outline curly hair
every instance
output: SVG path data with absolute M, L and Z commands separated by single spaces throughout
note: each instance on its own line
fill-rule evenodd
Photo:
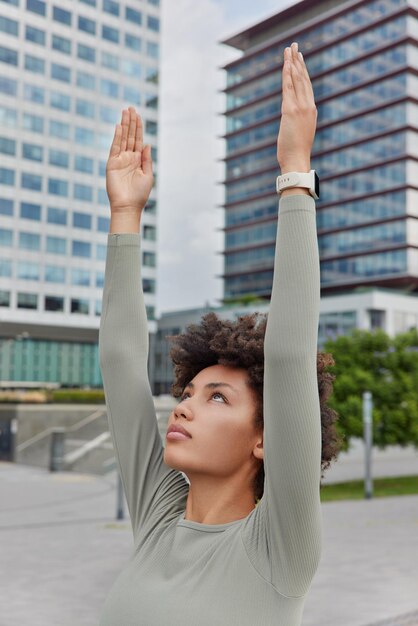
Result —
M 246 369 L 250 385 L 257 403 L 254 418 L 255 429 L 263 429 L 264 424 L 263 409 L 264 349 L 264 339 L 267 323 L 267 315 L 256 312 L 248 315 L 239 316 L 237 320 L 222 320 L 212 311 L 202 316 L 200 324 L 190 324 L 186 326 L 186 332 L 178 335 L 167 335 L 166 339 L 173 343 L 169 355 L 174 365 L 174 381 L 171 387 L 171 394 L 176 398 L 180 397 L 186 384 L 203 369 L 217 364 Z M 335 375 L 325 371 L 326 366 L 336 364 L 330 353 L 317 352 L 317 376 L 320 405 L 322 450 L 321 455 L 321 479 L 325 470 L 329 467 L 332 459 L 336 458 L 344 440 L 337 434 L 336 425 L 338 415 L 335 410 L 325 404 L 332 391 Z M 262 460 L 254 482 L 254 491 L 256 503 L 261 499 L 264 489 L 264 464 Z

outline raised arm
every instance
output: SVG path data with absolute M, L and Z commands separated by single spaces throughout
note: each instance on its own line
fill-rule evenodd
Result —
M 117 125 L 107 164 L 106 181 L 111 210 L 111 220 L 107 251 L 102 311 L 99 334 L 99 355 L 110 431 L 130 514 L 135 540 L 146 521 L 152 523 L 184 509 L 189 486 L 182 475 L 163 463 L 163 447 L 159 433 L 147 369 L 148 351 L 148 327 L 141 275 L 140 218 L 152 187 L 153 179 L 150 146 L 143 148 L 141 119 L 132 106 L 129 111 L 122 111 L 122 124 Z
M 322 526 L 320 503 L 321 425 L 316 363 L 320 292 L 320 277 L 315 202 L 307 190 L 296 188 L 283 192 L 280 200 L 273 284 L 265 338 L 264 405 L 264 452 L 265 490 L 261 505 L 265 508 L 269 550 L 271 557 L 272 583 L 281 594 L 295 597 L 304 595 L 308 590 L 320 559 Z M 310 151 L 315 132 L 316 110 L 312 88 L 306 67 L 293 44 L 291 53 L 286 49 L 285 58 L 293 57 L 289 67 L 285 62 L 283 70 L 282 116 L 278 140 L 278 158 L 282 172 L 310 170 Z

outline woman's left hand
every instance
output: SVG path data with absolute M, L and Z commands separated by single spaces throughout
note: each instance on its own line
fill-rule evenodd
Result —
M 298 50 L 298 45 L 295 41 L 290 48 L 284 49 L 284 62 L 282 76 L 282 114 L 277 142 L 277 158 L 283 174 L 290 171 L 310 171 L 310 157 L 316 129 L 317 113 L 312 85 L 304 60 Z

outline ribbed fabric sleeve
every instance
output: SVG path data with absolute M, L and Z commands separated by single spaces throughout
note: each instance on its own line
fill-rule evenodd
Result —
M 128 504 L 134 537 L 134 551 L 107 598 L 100 622 L 101 626 L 248 626 L 257 622 L 269 626 L 300 626 L 304 601 L 320 559 L 322 524 L 320 504 L 321 425 L 316 362 L 320 291 L 320 281 L 315 202 L 310 196 L 299 194 L 280 198 L 273 282 L 265 339 L 264 380 L 264 495 L 255 509 L 245 518 L 224 524 L 208 525 L 184 519 L 189 486 L 183 475 L 165 465 L 147 371 L 148 347 L 148 327 L 141 276 L 141 249 L 139 233 L 109 234 L 108 239 L 102 314 L 99 335 L 99 354 L 110 430 Z

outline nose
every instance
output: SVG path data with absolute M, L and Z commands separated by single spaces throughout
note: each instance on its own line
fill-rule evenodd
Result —
M 184 400 L 179 402 L 176 406 L 174 410 L 174 414 L 176 418 L 183 416 L 187 418 L 185 419 L 190 419 L 192 415 L 192 413 L 190 407 L 187 402 Z

